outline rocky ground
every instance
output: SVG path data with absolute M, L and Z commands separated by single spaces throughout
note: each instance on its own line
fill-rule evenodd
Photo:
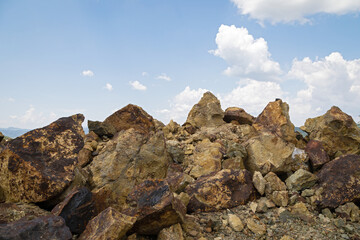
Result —
M 360 239 L 360 211 L 358 206 L 360 198 L 360 130 L 351 117 L 335 106 L 321 116 L 307 120 L 301 129 L 307 133 L 306 137 L 295 131 L 289 117 L 289 106 L 279 98 L 269 103 L 260 115 L 255 118 L 236 106 L 222 111 L 219 100 L 208 91 L 191 110 L 185 123 L 181 126 L 173 121 L 165 125 L 153 118 L 141 108 L 131 104 L 121 109 L 102 121 L 88 121 L 90 133 L 85 135 L 81 126 L 85 117 L 80 114 L 60 119 L 46 127 L 31 131 L 13 140 L 4 141 L 0 132 L 0 239 L 158 239 L 217 239 Z

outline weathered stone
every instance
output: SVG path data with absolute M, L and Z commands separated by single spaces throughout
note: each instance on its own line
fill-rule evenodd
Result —
M 87 224 L 91 218 L 95 216 L 95 208 L 91 192 L 85 187 L 79 189 L 75 189 L 67 196 L 65 200 L 53 208 L 52 212 L 54 215 L 63 217 L 65 221 L 71 232 L 75 234 L 79 234 L 83 232 Z
M 0 224 L 3 224 L 12 222 L 17 221 L 21 219 L 25 220 L 29 220 L 42 216 L 50 215 L 51 213 L 42 209 L 37 206 L 32 204 L 20 203 L 1 203 L 0 206 Z
M 90 162 L 91 162 L 92 158 L 92 151 L 86 148 L 84 148 L 80 150 L 78 154 L 78 164 L 80 167 L 84 167 L 85 166 Z
M 322 143 L 319 141 L 314 140 L 310 140 L 306 146 L 305 150 L 309 157 L 311 166 L 315 169 L 315 170 L 320 168 L 321 166 L 330 161 L 330 159 L 328 155 L 323 147 Z
M 169 185 L 163 180 L 147 180 L 136 186 L 128 196 L 127 200 L 130 207 L 123 212 L 138 217 L 131 231 L 141 234 L 148 235 L 153 235 L 158 234 L 160 230 L 183 221 L 186 213 L 186 208 L 180 200 L 174 197 L 174 195 L 170 190 Z
M 131 228 L 136 220 L 135 217 L 128 216 L 119 212 L 113 208 L 109 207 L 103 211 L 94 218 L 88 223 L 84 232 L 80 235 L 79 240 L 115 240 L 122 239 L 125 235 Z
M 239 217 L 234 214 L 229 214 L 228 217 L 229 224 L 232 229 L 237 232 L 241 232 L 243 230 L 244 226 L 244 225 Z
M 157 240 L 184 240 L 183 232 L 180 224 L 176 224 L 166 228 L 162 229 L 159 233 L 157 237 Z
M 171 157 L 175 163 L 181 163 L 184 161 L 185 153 L 183 148 L 184 148 L 180 142 L 175 140 L 169 140 L 165 142 L 167 143 L 166 144 L 167 150 Z
M 293 238 L 287 235 L 283 235 L 285 236 L 282 236 L 280 240 L 295 240 Z
M 269 196 L 272 201 L 278 206 L 283 207 L 287 206 L 289 201 L 288 191 L 273 191 Z
M 317 179 L 316 175 L 312 174 L 312 173 L 302 169 L 299 169 L 293 174 L 285 180 L 287 188 L 290 190 L 300 191 L 301 190 L 308 188 L 310 188 L 316 184 Z
M 225 122 L 230 123 L 234 121 L 235 121 L 239 124 L 245 124 L 252 125 L 255 119 L 256 118 L 252 116 L 246 112 L 245 111 L 244 109 L 236 107 L 230 107 L 225 110 L 224 119 Z
M 186 187 L 186 186 L 195 181 L 194 179 L 187 174 L 186 174 L 182 172 L 174 172 L 170 174 L 169 173 L 166 179 L 166 180 L 169 185 L 172 192 L 180 194 L 178 193 L 181 193 Z
M 200 128 L 205 126 L 210 127 L 219 126 L 225 123 L 223 120 L 224 116 L 224 112 L 221 108 L 220 101 L 210 92 L 206 92 L 198 103 L 194 105 L 188 115 L 185 125 L 188 124 L 196 128 Z
M 114 126 L 110 124 L 105 122 L 95 121 L 88 120 L 88 127 L 90 132 L 92 131 L 98 135 L 100 137 L 101 137 L 105 136 L 109 138 L 113 137 L 116 133 L 117 131 Z
M 7 202 L 42 202 L 54 197 L 63 191 L 70 183 L 74 177 L 74 169 L 77 164 L 77 155 L 83 146 L 84 133 L 81 124 L 84 119 L 83 115 L 80 114 L 60 119 L 43 128 L 33 130 L 19 137 L 8 142 L 5 149 L 0 154 L 0 187 L 3 191 L 4 196 Z
M 324 208 L 335 208 L 347 202 L 356 201 L 360 200 L 360 155 L 346 155 L 335 159 L 325 164 L 317 174 L 319 184 L 318 185 L 319 193 L 316 194 L 318 198 L 315 202 L 319 207 Z
M 311 214 L 307 207 L 306 208 L 306 204 L 302 202 L 299 202 L 297 203 L 293 206 L 291 208 L 291 213 L 292 213 L 301 217 L 310 217 L 311 215 Z
M 243 204 L 245 204 L 249 201 L 255 199 L 256 192 L 253 186 L 250 172 L 246 170 L 230 170 L 226 169 L 200 178 L 193 183 L 187 186 L 186 191 L 190 197 L 190 201 L 188 207 L 188 212 L 207 211 L 214 211 L 227 208 L 231 208 Z
M 120 211 L 125 206 L 126 198 L 134 186 L 147 179 L 154 179 L 165 178 L 168 166 L 171 160 L 166 150 L 164 137 L 161 131 L 154 133 L 144 134 L 132 128 L 125 131 L 121 131 L 112 139 L 107 142 L 105 146 L 87 167 L 90 171 L 93 177 L 92 178 L 94 188 L 95 200 L 100 207 L 100 211 L 110 206 Z
M 50 215 L 46 216 L 42 216 L 34 219 L 29 220 L 23 219 L 13 222 L 6 224 L 0 224 L 0 239 L 12 240 L 31 239 L 41 239 L 64 240 L 68 240 L 72 238 L 71 232 L 65 224 L 65 222 L 62 217 L 57 216 Z
M 277 99 L 277 100 L 268 104 L 260 115 L 256 119 L 253 125 L 258 131 L 266 129 L 270 131 L 283 139 L 288 142 L 297 143 L 296 139 L 295 128 L 290 120 L 289 113 L 289 107 L 287 103 L 282 101 L 281 99 Z
M 293 143 L 288 143 L 281 138 L 272 133 L 264 131 L 259 133 L 259 135 L 248 140 L 246 144 L 246 148 L 248 153 L 248 158 L 245 162 L 245 167 L 252 172 L 259 171 L 264 175 L 270 172 L 285 172 L 290 171 L 293 167 L 297 163 L 293 161 L 292 156 L 295 147 Z
M 354 222 L 360 220 L 360 212 L 359 207 L 354 204 L 353 202 L 349 202 L 336 208 L 335 211 L 340 217 L 344 217 L 348 220 L 350 220 Z
M 174 139 L 178 132 L 180 131 L 181 127 L 179 124 L 172 120 L 166 125 L 166 126 L 162 128 L 163 131 L 166 138 L 167 139 Z
M 360 130 L 357 126 L 352 117 L 348 115 L 343 112 L 337 107 L 333 106 L 330 110 L 327 111 L 324 115 L 314 118 L 306 120 L 305 125 L 300 128 L 309 134 L 309 139 L 318 141 L 322 142 L 324 148 L 331 158 L 337 157 L 341 155 L 348 154 L 360 154 Z
M 255 171 L 253 175 L 253 180 L 252 178 L 254 186 L 260 194 L 261 195 L 263 195 L 265 193 L 265 189 L 266 181 L 260 172 L 256 171 Z
M 249 218 L 245 220 L 248 228 L 254 233 L 258 235 L 264 235 L 266 232 L 266 225 L 260 222 L 256 222 L 254 219 L 250 218 Z
M 225 141 L 226 153 L 224 157 L 225 158 L 222 163 L 222 169 L 235 169 L 233 170 L 240 169 L 245 169 L 245 167 L 244 162 L 247 157 L 247 153 L 245 148 L 242 144 L 230 141 Z
M 105 119 L 103 123 L 113 126 L 116 130 L 118 132 L 122 130 L 126 130 L 132 128 L 136 129 L 139 132 L 145 133 L 149 133 L 149 131 L 155 131 L 155 123 L 153 118 L 146 112 L 140 107 L 135 105 L 130 104 L 117 111 Z
M 287 206 L 289 200 L 288 193 L 286 190 L 286 186 L 276 174 L 272 172 L 270 172 L 263 178 L 266 180 L 265 189 L 266 196 L 269 198 L 278 206 L 284 207 Z

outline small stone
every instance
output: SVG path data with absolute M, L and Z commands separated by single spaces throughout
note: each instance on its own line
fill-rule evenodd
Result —
M 313 196 L 315 192 L 314 189 L 306 189 L 302 191 L 301 196 L 304 197 L 309 197 Z
M 316 183 L 317 179 L 316 175 L 315 175 L 310 172 L 303 169 L 300 169 L 296 171 L 296 172 L 286 179 L 286 186 L 289 188 L 287 189 L 299 191 L 311 187 Z
M 348 235 L 346 234 L 342 234 L 340 235 L 343 239 L 347 239 L 345 240 L 350 239 Z
M 355 229 L 354 228 L 354 227 L 349 224 L 347 224 L 344 226 L 344 230 L 349 233 L 353 233 Z
M 254 214 L 256 212 L 258 205 L 256 202 L 251 202 L 250 204 L 250 208 Z
M 278 206 L 284 207 L 288 205 L 289 199 L 288 195 L 288 191 L 274 191 L 271 195 L 271 200 Z
M 233 214 L 229 214 L 229 224 L 232 229 L 237 232 L 241 232 L 243 230 L 244 226 L 240 218 L 237 216 Z
M 311 216 L 311 214 L 307 208 L 305 204 L 306 203 L 300 202 L 298 203 L 296 203 L 293 207 L 292 205 L 291 212 L 294 214 L 302 215 L 307 216 Z
M 282 239 L 279 240 L 295 240 L 293 238 L 287 235 L 286 235 L 280 238 Z
M 158 240 L 184 240 L 183 233 L 182 229 L 180 224 L 176 224 L 166 228 L 162 229 L 159 233 L 157 239 Z
M 341 228 L 339 227 L 344 227 L 345 226 L 345 222 L 344 219 L 340 218 L 337 218 L 336 220 L 335 218 L 333 222 L 336 227 Z
M 190 236 L 195 237 L 199 234 L 197 231 L 193 230 L 188 232 Z
M 319 214 L 319 218 L 321 222 L 325 223 L 329 223 L 330 221 L 330 219 L 322 214 Z
M 255 187 L 260 194 L 261 195 L 263 195 L 265 191 L 265 187 L 266 181 L 262 175 L 259 171 L 255 171 L 253 175 L 253 183 Z
M 359 214 L 360 216 L 360 212 L 359 208 L 354 204 L 355 203 L 349 202 L 335 209 L 335 212 L 339 214 L 340 216 L 344 216 L 347 217 L 345 218 L 354 222 L 359 220 L 360 219 Z
M 266 232 L 266 225 L 262 223 L 256 223 L 252 218 L 248 218 L 246 221 L 247 225 L 248 228 L 254 233 L 258 235 L 264 235 Z
M 330 209 L 328 208 L 326 208 L 322 210 L 322 214 L 328 218 L 331 219 L 335 218 L 334 217 Z

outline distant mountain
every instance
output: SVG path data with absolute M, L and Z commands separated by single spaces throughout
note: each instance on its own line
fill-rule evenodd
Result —
M 11 138 L 15 138 L 22 135 L 27 132 L 31 130 L 29 129 L 24 129 L 18 128 L 11 127 L 7 128 L 0 128 L 0 132 L 4 133 L 2 134 L 4 135 Z

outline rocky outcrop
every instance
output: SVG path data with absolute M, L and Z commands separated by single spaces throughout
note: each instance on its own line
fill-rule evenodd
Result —
M 5 149 L 0 154 L 0 187 L 3 191 L 4 197 L 7 202 L 42 202 L 54 197 L 62 192 L 70 183 L 74 177 L 74 169 L 77 164 L 77 155 L 83 146 L 84 133 L 81 125 L 84 119 L 84 115 L 78 114 L 70 117 L 62 118 L 45 127 L 31 131 L 19 137 L 8 142 Z
M 224 116 L 224 112 L 221 108 L 220 101 L 210 92 L 206 92 L 198 103 L 194 105 L 188 115 L 185 125 L 190 125 L 195 128 L 208 127 L 214 127 L 219 126 L 225 123 L 223 120 Z
M 313 169 L 319 169 L 321 166 L 330 161 L 330 159 L 328 155 L 323 147 L 322 143 L 319 141 L 314 140 L 310 140 L 307 144 L 305 150 L 309 157 L 310 163 Z
M 300 128 L 309 134 L 309 139 L 318 141 L 322 142 L 324 148 L 331 158 L 334 158 L 346 154 L 360 154 L 360 130 L 357 126 L 352 117 L 342 112 L 338 107 L 334 106 L 323 115 L 315 118 L 307 119 L 304 126 Z
M 200 178 L 185 188 L 190 197 L 190 201 L 188 205 L 188 212 L 203 211 L 214 211 L 226 208 L 229 208 L 244 204 L 255 198 L 255 190 L 252 183 L 251 173 L 246 170 L 230 170 L 226 169 Z
M 244 124 L 252 125 L 254 123 L 255 119 L 256 118 L 246 112 L 245 111 L 244 109 L 236 107 L 230 107 L 226 109 L 224 115 L 224 121 L 227 123 Z

